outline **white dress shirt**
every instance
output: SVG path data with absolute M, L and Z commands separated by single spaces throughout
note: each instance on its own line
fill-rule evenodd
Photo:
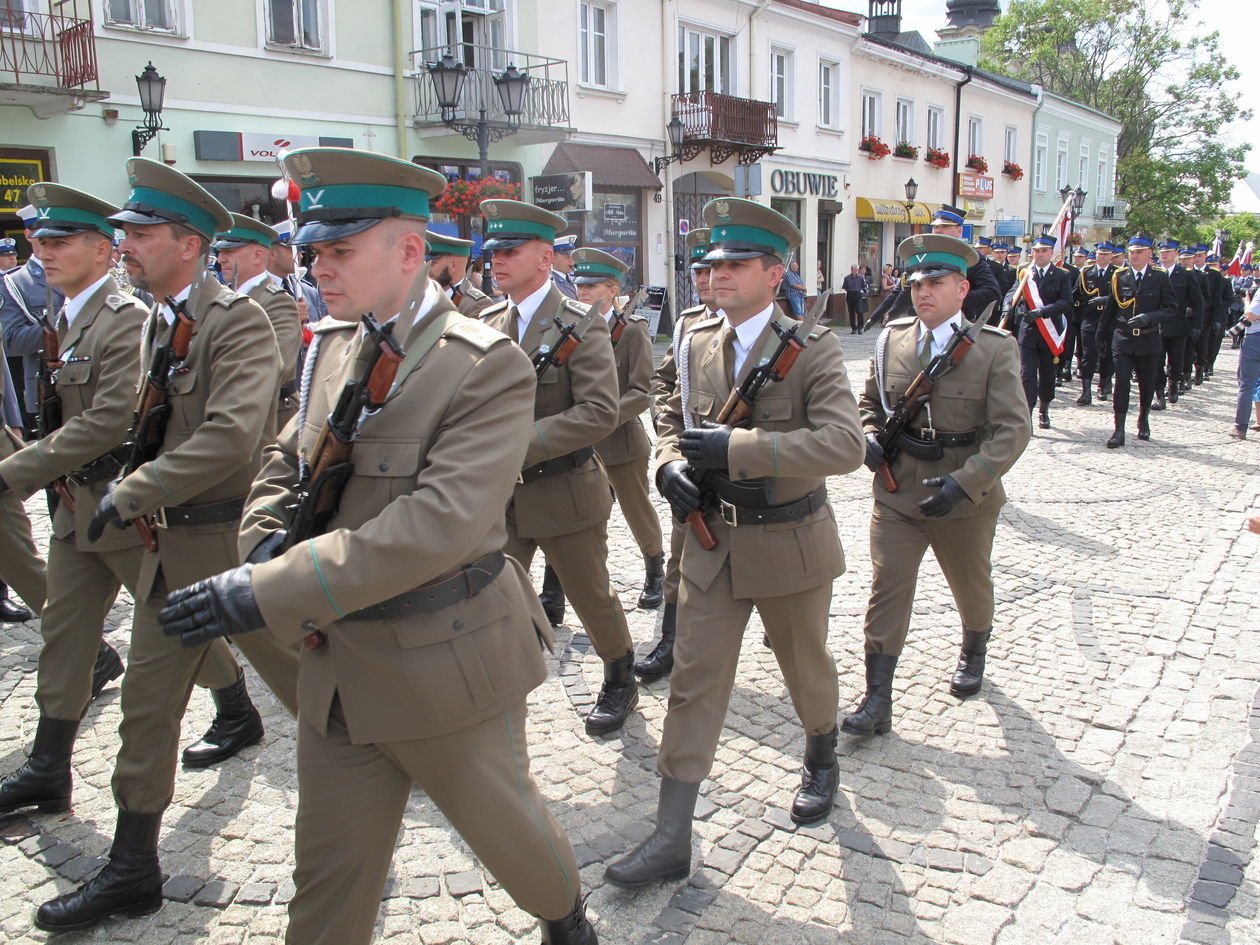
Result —
M 72 298 L 66 298 L 61 314 L 65 317 L 67 326 L 71 326 L 77 316 L 91 297 L 104 283 L 111 275 L 107 272 L 104 276 Z
M 765 309 L 735 327 L 731 325 L 724 315 L 725 327 L 734 328 L 736 336 L 732 343 L 734 354 L 734 376 L 738 377 L 753 345 L 768 325 L 774 310 L 774 303 L 772 302 Z
M 552 288 L 552 283 L 549 278 L 536 290 L 528 296 L 518 302 L 509 295 L 509 303 L 517 308 L 518 315 L 518 344 L 522 341 L 528 327 L 541 304 Z

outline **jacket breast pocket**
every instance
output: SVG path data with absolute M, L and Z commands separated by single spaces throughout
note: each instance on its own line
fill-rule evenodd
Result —
M 172 374 L 169 387 L 169 401 L 172 407 L 172 418 L 181 423 L 184 430 L 189 433 L 204 420 L 204 395 L 198 396 L 199 389 L 205 382 L 201 380 L 201 370 L 196 366 L 179 368 Z
M 65 364 L 57 373 L 57 387 L 76 387 L 88 383 L 93 373 L 93 361 L 79 361 Z
M 794 412 L 792 399 L 788 397 L 761 398 L 754 404 L 751 414 L 754 427 L 770 429 L 792 429 L 792 421 Z
M 421 444 L 415 441 L 403 440 L 363 440 L 356 443 L 352 457 L 354 468 L 354 479 L 360 480 L 359 488 L 367 491 L 364 500 L 373 515 L 391 501 L 414 490 L 421 462 Z
M 986 387 L 983 383 L 974 381 L 952 380 L 947 377 L 939 381 L 933 392 L 931 404 L 933 412 L 932 422 L 937 429 L 960 432 L 969 429 L 984 419 L 984 406 L 986 395 Z
M 700 390 L 691 390 L 689 400 L 685 407 L 691 413 L 694 421 L 698 424 L 706 420 L 715 419 L 715 406 L 717 402 L 716 394 Z

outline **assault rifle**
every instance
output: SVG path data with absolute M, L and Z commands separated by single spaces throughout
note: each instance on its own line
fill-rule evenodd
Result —
M 37 375 L 38 401 L 36 420 L 37 438 L 42 439 L 63 425 L 62 401 L 56 387 L 56 373 L 63 365 L 60 356 L 58 334 L 48 323 L 47 313 L 37 319 L 43 333 L 43 347 L 40 353 Z M 53 481 L 50 487 L 72 514 L 75 506 L 64 476 Z
M 636 294 L 630 298 L 625 306 L 620 311 L 614 306 L 612 310 L 612 317 L 610 323 L 610 330 L 611 340 L 614 345 L 619 341 L 627 325 L 627 319 L 625 313 L 633 313 L 647 294 L 646 287 L 640 287 Z
M 592 308 L 589 314 L 583 319 L 566 325 L 557 315 L 553 321 L 560 331 L 559 337 L 554 345 L 542 345 L 532 359 L 537 378 L 541 379 L 547 368 L 553 366 L 560 367 L 565 365 L 576 348 L 583 341 L 582 332 L 596 313 L 596 309 Z

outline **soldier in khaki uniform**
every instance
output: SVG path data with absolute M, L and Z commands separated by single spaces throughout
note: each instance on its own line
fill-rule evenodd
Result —
M 473 245 L 471 241 L 431 231 L 427 236 L 430 277 L 442 287 L 450 300 L 462 314 L 475 317 L 494 303 L 494 299 L 484 293 L 473 283 L 468 266 Z
M 679 385 L 658 418 L 657 485 L 679 518 L 700 510 L 717 543 L 707 551 L 689 526 L 684 539 L 676 648 L 669 703 L 657 764 L 662 779 L 655 831 L 630 854 L 606 867 L 605 877 L 615 885 L 633 887 L 685 876 L 690 869 L 691 826 L 700 784 L 710 773 L 734 682 L 743 632 L 754 606 L 760 614 L 806 736 L 804 775 L 790 813 L 796 823 L 812 823 L 829 815 L 839 779 L 835 751 L 838 692 L 834 662 L 826 645 L 833 579 L 844 571 L 844 558 L 825 484 L 826 476 L 848 473 L 862 464 L 864 444 L 839 342 L 827 329 L 811 335 L 791 370 L 780 382 L 767 384 L 753 405 L 747 428 L 714 424 L 729 395 L 779 344 L 779 333 L 798 325 L 773 303 L 790 252 L 801 243 L 800 231 L 782 215 L 750 200 L 720 198 L 705 205 L 704 219 L 711 229 L 711 288 L 724 315 L 695 322 L 677 352 Z M 693 479 L 697 471 L 706 474 L 704 493 Z
M 408 162 L 346 149 L 305 149 L 288 153 L 285 164 L 302 189 L 299 240 L 318 252 L 314 267 L 333 316 L 315 326 L 300 417 L 271 448 L 251 492 L 239 546 L 253 561 L 173 595 L 162 621 L 194 646 L 208 635 L 269 628 L 272 635 L 293 643 L 318 630 L 317 645 L 301 653 L 296 866 L 287 941 L 296 945 L 366 945 L 370 938 L 412 783 L 424 789 L 520 907 L 543 918 L 543 941 L 557 945 L 595 945 L 595 932 L 584 916 L 576 861 L 568 841 L 545 807 L 531 777 L 525 734 L 526 696 L 546 677 L 540 642 L 553 640 L 523 568 L 504 554 L 504 514 L 530 439 L 534 377 L 527 357 L 497 331 L 457 313 L 438 284 L 426 278 L 424 235 L 430 200 L 446 186 L 443 176 Z M 347 381 L 360 379 L 371 348 L 356 317 L 369 310 L 389 323 L 406 354 L 384 407 L 362 419 L 337 513 L 324 532 L 279 554 L 302 470 L 312 464 L 319 433 Z
M 0 499 L 0 580 L 17 592 L 30 610 L 23 613 L 15 613 L 14 617 L 28 619 L 41 613 L 46 600 L 46 566 L 35 545 L 31 525 L 21 497 L 10 492 L 2 492 Z M 19 431 L 4 423 L 0 423 L 0 461 L 19 451 L 26 445 Z M 3 338 L 0 331 L 0 361 L 4 358 Z M 0 382 L 0 403 L 4 397 L 4 384 Z M 7 588 L 1 597 L 7 603 Z M 9 618 L 1 618 L 0 622 L 8 622 Z
M 673 352 L 694 322 L 717 315 L 718 310 L 710 289 L 710 264 L 708 260 L 710 229 L 698 227 L 688 231 L 686 244 L 693 284 L 701 303 L 680 312 L 675 321 L 674 339 L 652 377 L 650 386 L 651 412 L 654 428 L 659 432 L 659 416 L 677 387 L 677 366 Z M 686 528 L 671 514 L 670 550 L 662 590 L 664 605 L 661 624 L 661 637 L 646 657 L 635 664 L 633 672 L 646 682 L 670 674 L 674 664 L 673 649 L 676 636 L 677 601 L 680 582 L 679 567 Z
M 124 529 L 135 518 L 152 514 L 167 527 L 157 529 L 159 550 L 144 555 L 137 584 L 129 664 L 122 686 L 121 745 L 112 778 L 119 818 L 108 863 L 85 885 L 43 904 L 36 914 L 36 925 L 48 931 L 86 928 L 115 913 L 139 914 L 160 909 L 162 876 L 156 848 L 162 815 L 173 794 L 181 719 L 202 664 L 213 655 L 207 645 L 187 649 L 163 634 L 157 620 L 166 592 L 238 564 L 236 537 L 241 512 L 265 445 L 273 441 L 280 357 L 268 319 L 257 303 L 218 284 L 205 273 L 205 258 L 212 235 L 229 228 L 230 215 L 211 195 L 189 178 L 160 162 L 133 157 L 127 165 L 132 194 L 122 210 L 109 221 L 124 230 L 123 256 L 134 285 L 156 296 L 185 302 L 196 323 L 188 356 L 169 376 L 170 413 L 158 457 L 108 485 L 88 527 L 88 539 L 100 538 L 110 524 Z M 296 653 L 269 635 L 255 635 L 239 641 L 256 669 L 290 711 L 296 711 Z M 176 316 L 160 301 L 145 324 L 141 344 L 141 370 L 148 371 L 155 347 L 168 342 Z
M 870 529 L 873 584 L 864 626 L 867 691 L 857 710 L 843 721 L 842 730 L 859 736 L 888 732 L 891 726 L 893 674 L 908 631 L 919 565 L 925 551 L 931 546 L 954 596 L 963 626 L 961 654 L 949 690 L 961 698 L 979 691 L 994 611 L 991 552 L 998 513 L 1006 498 L 1000 479 L 1021 455 L 1031 436 L 1030 419 L 1021 386 L 1019 351 L 1013 336 L 993 326 L 973 327 L 974 346 L 933 387 L 929 400 L 916 416 L 890 468 L 898 488 L 889 493 L 881 476 L 874 477 L 874 507 Z M 860 404 L 868 445 L 866 464 L 874 471 L 884 460 L 877 438 L 902 393 L 948 342 L 955 328 L 967 325 L 961 309 L 969 287 L 965 274 L 976 262 L 976 252 L 961 239 L 926 233 L 903 240 L 898 249 L 917 316 L 892 320 L 881 334 Z
M 597 736 L 619 730 L 639 700 L 632 668 L 634 654 L 625 614 L 610 584 L 607 567 L 607 523 L 611 509 L 611 495 L 603 464 L 593 447 L 616 428 L 618 417 L 617 373 L 607 323 L 582 304 L 564 297 L 551 281 L 552 246 L 557 229 L 565 225 L 562 217 L 516 200 L 486 200 L 480 205 L 487 222 L 485 248 L 493 253 L 493 277 L 508 297 L 481 313 L 483 321 L 515 340 L 533 359 L 559 341 L 557 322 L 581 325 L 582 339 L 564 366 L 549 365 L 536 384 L 533 434 L 507 516 L 508 541 L 503 549 L 528 569 L 535 550 L 541 549 L 561 580 L 587 633 L 604 664 L 604 682 L 594 708 L 586 718 L 586 732 Z

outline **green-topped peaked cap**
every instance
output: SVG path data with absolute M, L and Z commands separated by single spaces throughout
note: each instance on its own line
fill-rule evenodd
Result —
M 268 248 L 278 239 L 279 235 L 276 229 L 256 219 L 237 213 L 231 213 L 232 225 L 228 230 L 216 234 L 211 247 L 216 250 L 236 247 L 252 243 Z
M 299 193 L 297 216 L 298 228 L 291 241 L 295 246 L 341 239 L 365 231 L 385 219 L 399 218 L 429 221 L 431 200 L 445 190 L 448 182 L 442 174 L 416 164 L 378 153 L 348 148 L 315 147 L 283 152 L 282 161 L 287 173 L 297 186 Z
M 161 162 L 134 156 L 126 164 L 131 193 L 122 210 L 111 215 L 109 222 L 119 227 L 125 224 L 151 225 L 165 223 L 182 224 L 211 241 L 217 233 L 231 228 L 231 216 L 227 209 L 205 189 L 182 173 Z
M 113 239 L 115 229 L 109 218 L 118 212 L 118 208 L 89 194 L 53 182 L 37 182 L 27 188 L 26 194 L 36 216 L 29 226 L 31 238 L 49 238 L 69 236 L 82 232 L 94 231 Z
M 554 247 L 557 233 L 568 226 L 568 221 L 559 215 L 525 202 L 499 198 L 482 200 L 480 210 L 486 221 L 484 248 L 491 251 L 514 248 L 532 240 L 541 240 Z
M 742 198 L 720 197 L 706 204 L 701 214 L 710 231 L 710 249 L 705 258 L 710 263 L 721 260 L 749 259 L 765 255 L 774 256 L 785 265 L 791 251 L 800 245 L 803 237 L 798 228 L 781 214 L 767 206 Z
M 446 234 L 431 231 L 426 234 L 427 254 L 430 259 L 435 257 L 447 255 L 451 256 L 470 257 L 473 244 L 471 240 L 467 240 Z
M 942 234 L 922 233 L 908 237 L 898 245 L 897 254 L 908 280 L 915 281 L 956 273 L 965 276 L 969 268 L 979 263 L 979 256 L 975 249 L 964 240 Z
M 574 267 L 570 276 L 575 285 L 596 284 L 611 280 L 619 284 L 630 268 L 621 260 L 607 252 L 583 246 L 573 251 Z
M 691 269 L 707 269 L 711 266 L 705 259 L 710 249 L 711 230 L 706 227 L 700 227 L 689 230 L 686 236 L 687 253 Z

